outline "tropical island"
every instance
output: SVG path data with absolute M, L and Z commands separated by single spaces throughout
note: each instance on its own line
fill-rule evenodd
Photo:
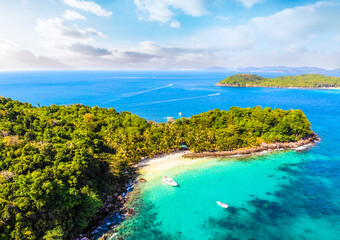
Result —
M 24 103 L 1 97 L 0 102 L 0 239 L 46 239 L 74 239 L 81 233 L 93 231 L 94 224 L 110 214 L 102 209 L 113 211 L 121 199 L 121 195 L 129 181 L 135 178 L 135 165 L 143 158 L 156 156 L 163 153 L 171 153 L 181 149 L 183 145 L 187 146 L 191 153 L 204 155 L 224 153 L 226 155 L 235 154 L 239 151 L 251 152 L 274 148 L 291 148 L 312 143 L 317 139 L 305 114 L 300 110 L 286 110 L 257 107 L 251 108 L 232 107 L 227 111 L 216 109 L 187 118 L 181 118 L 172 123 L 159 123 L 148 121 L 129 112 L 118 112 L 112 108 L 91 107 L 78 104 L 63 106 L 56 105 L 36 107 L 28 103 Z
M 267 78 L 256 75 L 250 74 L 238 74 L 226 78 L 216 84 L 217 86 L 236 87 L 262 87 L 285 88 L 340 88 L 340 77 L 336 77 L 328 76 L 317 74 L 306 74 L 294 76 L 287 76 L 272 78 Z

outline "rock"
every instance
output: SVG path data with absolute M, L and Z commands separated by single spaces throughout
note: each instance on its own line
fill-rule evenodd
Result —
M 285 144 L 283 143 L 278 143 L 279 148 L 285 148 Z
M 267 149 L 267 145 L 265 146 L 261 146 L 257 148 L 257 152 L 263 151 Z
M 277 147 L 276 144 L 269 144 L 268 147 L 268 149 L 275 149 Z
M 144 183 L 144 182 L 148 181 L 147 180 L 143 178 L 139 178 L 139 181 Z
M 129 208 L 127 212 L 128 215 L 130 216 L 134 215 L 134 209 L 133 208 Z
M 7 171 L 0 171 L 0 176 L 2 175 L 4 179 L 8 182 L 12 182 L 14 177 L 14 173 Z

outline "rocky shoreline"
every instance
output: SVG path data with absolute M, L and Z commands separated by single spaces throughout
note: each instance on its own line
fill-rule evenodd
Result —
M 312 134 L 296 142 L 286 142 L 288 143 L 277 142 L 268 144 L 264 143 L 260 146 L 252 148 L 239 149 L 230 151 L 214 152 L 206 152 L 196 153 L 185 150 L 175 152 L 168 154 L 163 154 L 150 158 L 143 159 L 138 163 L 126 170 L 128 175 L 130 176 L 130 179 L 126 185 L 113 195 L 108 196 L 99 210 L 98 208 L 96 220 L 102 219 L 95 228 L 88 229 L 87 234 L 83 234 L 78 237 L 77 240 L 99 239 L 106 239 L 113 234 L 113 229 L 123 221 L 126 216 L 130 216 L 134 214 L 133 209 L 127 208 L 125 204 L 129 200 L 128 192 L 132 191 L 135 183 L 140 182 L 145 182 L 146 180 L 142 178 L 137 179 L 140 176 L 137 171 L 151 164 L 157 164 L 161 161 L 169 159 L 171 161 L 170 157 L 192 159 L 196 158 L 217 157 L 227 157 L 248 156 L 268 151 L 283 150 L 291 149 L 295 150 L 301 147 L 305 147 L 309 145 L 313 145 L 321 139 L 316 134 Z
M 300 147 L 307 146 L 311 144 L 315 144 L 316 142 L 320 141 L 320 139 L 316 134 L 312 134 L 302 139 L 295 142 L 277 142 L 266 144 L 267 143 L 262 143 L 262 145 L 257 147 L 251 148 L 238 149 L 229 151 L 215 152 L 211 152 L 191 153 L 193 152 L 189 153 L 183 155 L 184 158 L 193 158 L 214 157 L 229 157 L 241 155 L 250 155 L 267 151 L 280 150 L 278 149 L 285 150 L 292 149 L 292 150 L 296 149 Z
M 138 177 L 137 168 L 131 167 L 125 170 L 126 179 L 122 181 L 122 187 L 115 193 L 111 195 L 105 195 L 104 197 L 102 206 L 98 209 L 95 215 L 89 220 L 90 224 L 81 235 L 80 233 L 75 240 L 92 240 L 99 239 L 104 240 L 108 238 L 113 229 L 119 225 L 127 216 L 132 216 L 134 213 L 134 209 L 127 207 L 126 204 L 129 200 L 129 193 L 134 189 L 135 181 Z

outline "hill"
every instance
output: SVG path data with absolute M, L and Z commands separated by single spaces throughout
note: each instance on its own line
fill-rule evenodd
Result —
M 172 152 L 181 148 L 180 144 L 185 144 L 192 152 L 215 151 L 224 151 L 257 146 L 275 142 L 295 142 L 313 134 L 309 121 L 301 110 L 285 110 L 258 107 L 250 108 L 231 107 L 228 111 L 213 110 L 185 119 L 179 119 L 174 123 L 160 123 L 150 122 L 128 112 L 117 113 L 113 108 L 108 109 L 77 104 L 66 106 L 35 107 L 28 103 L 23 103 L 0 97 L 0 239 L 6 240 L 13 239 L 73 239 L 88 226 L 89 222 L 105 202 L 110 201 L 111 206 L 120 201 L 114 194 L 121 194 L 129 179 L 134 178 L 129 168 L 144 157 L 151 157 L 161 153 Z
M 340 88 L 340 78 L 338 77 L 327 76 L 318 74 L 306 74 L 294 76 L 287 76 L 272 78 L 265 78 L 257 75 L 247 74 L 238 74 L 229 77 L 221 81 L 217 84 L 218 86 L 241 87 L 264 87 L 287 88 Z

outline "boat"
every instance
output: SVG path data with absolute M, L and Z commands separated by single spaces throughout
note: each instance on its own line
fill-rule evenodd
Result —
M 224 203 L 217 201 L 216 203 L 220 206 L 224 208 L 228 208 L 229 206 L 225 203 Z
M 178 186 L 178 184 L 172 179 L 170 177 L 164 176 L 162 180 L 162 182 L 163 182 L 169 185 L 174 186 Z

